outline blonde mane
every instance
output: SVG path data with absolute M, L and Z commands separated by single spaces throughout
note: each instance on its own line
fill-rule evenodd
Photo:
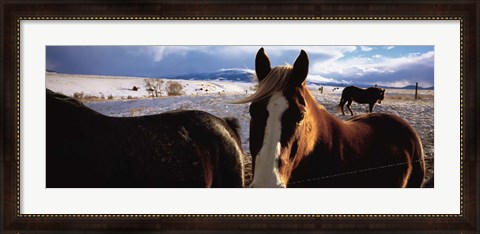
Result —
M 290 75 L 292 70 L 292 66 L 287 64 L 288 65 L 278 66 L 274 67 L 263 80 L 259 82 L 257 90 L 254 94 L 238 101 L 232 102 L 238 104 L 251 102 L 256 101 L 264 100 L 268 98 L 276 92 L 285 90 L 288 86 Z

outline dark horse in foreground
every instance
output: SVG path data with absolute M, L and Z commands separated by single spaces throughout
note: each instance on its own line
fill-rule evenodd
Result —
M 355 86 L 349 86 L 344 88 L 341 98 L 339 106 L 343 115 L 345 115 L 343 106 L 344 107 L 345 103 L 352 116 L 353 116 L 353 111 L 349 108 L 353 101 L 354 101 L 360 104 L 369 104 L 369 113 L 371 113 L 375 103 L 378 101 L 379 105 L 384 98 L 385 89 L 378 88 L 376 87 L 372 87 L 365 89 L 360 88 Z
M 293 66 L 279 66 L 271 68 L 270 61 L 262 47 L 256 55 L 256 73 L 259 83 L 256 93 L 237 103 L 250 102 L 250 147 L 254 171 L 253 181 L 250 187 L 367 187 L 374 188 L 397 187 L 420 187 L 423 181 L 425 172 L 423 148 L 419 137 L 414 129 L 405 121 L 399 117 L 393 115 L 377 113 L 356 116 L 346 121 L 342 121 L 328 113 L 323 107 L 317 103 L 307 88 L 305 82 L 308 72 L 309 61 L 306 52 L 302 50 Z
M 179 187 L 244 187 L 243 153 L 240 144 L 237 119 L 222 119 L 201 111 L 180 111 L 140 117 L 108 117 L 93 111 L 74 99 L 47 90 L 46 101 L 47 118 L 46 155 L 46 182 L 48 188 L 129 188 L 140 187 L 144 188 Z

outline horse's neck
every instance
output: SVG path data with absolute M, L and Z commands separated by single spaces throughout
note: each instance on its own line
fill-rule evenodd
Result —
M 334 140 L 333 138 L 337 135 L 338 131 L 342 131 L 344 124 L 338 119 L 334 116 L 329 113 L 324 107 L 316 102 L 313 96 L 311 100 L 313 104 L 310 107 L 311 116 L 310 120 L 311 122 L 310 124 L 313 130 L 308 136 L 315 137 L 316 147 L 320 146 L 331 145 Z
M 333 141 L 332 133 L 339 125 L 341 129 L 341 124 L 335 117 L 331 115 L 320 105 L 319 105 L 311 95 L 305 95 L 305 99 L 307 104 L 307 114 L 300 128 L 298 128 L 295 134 L 296 138 L 296 154 L 294 158 L 284 158 L 284 165 L 282 166 L 281 173 L 284 178 L 287 181 L 293 171 L 302 161 L 304 157 L 308 157 L 314 155 L 319 157 L 319 150 L 329 148 Z
M 332 134 L 332 128 L 338 127 L 338 123 L 336 119 L 325 110 L 322 106 L 317 106 L 319 107 L 315 109 L 314 114 L 314 119 L 315 123 L 313 123 L 315 126 L 317 130 L 316 134 L 317 138 L 317 142 L 323 141 L 330 141 Z
M 308 114 L 303 125 L 301 136 L 305 138 L 308 142 L 306 152 L 312 151 L 316 145 L 324 143 L 328 144 L 331 140 L 331 128 L 338 125 L 338 121 L 324 109 L 324 107 L 320 105 L 315 101 L 314 97 L 310 94 L 305 96 L 306 101 L 308 106 Z

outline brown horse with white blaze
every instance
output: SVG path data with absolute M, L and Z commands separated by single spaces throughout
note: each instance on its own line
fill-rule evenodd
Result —
M 271 68 L 270 60 L 261 47 L 256 56 L 256 74 L 259 81 L 259 85 L 256 93 L 238 103 L 250 103 L 250 146 L 254 171 L 253 181 L 250 187 L 354 187 L 375 188 L 398 187 L 421 187 L 425 172 L 424 156 L 421 141 L 415 130 L 404 120 L 397 116 L 379 113 L 360 115 L 344 121 L 333 116 L 317 103 L 305 85 L 309 64 L 308 56 L 303 49 L 292 67 L 288 65 Z

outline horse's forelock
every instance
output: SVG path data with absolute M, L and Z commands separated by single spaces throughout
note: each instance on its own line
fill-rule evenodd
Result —
M 270 72 L 264 79 L 259 82 L 257 90 L 254 94 L 248 97 L 238 101 L 232 102 L 239 104 L 257 101 L 261 101 L 267 99 L 276 92 L 285 90 L 288 87 L 290 75 L 292 70 L 292 66 L 288 65 L 274 67 Z

